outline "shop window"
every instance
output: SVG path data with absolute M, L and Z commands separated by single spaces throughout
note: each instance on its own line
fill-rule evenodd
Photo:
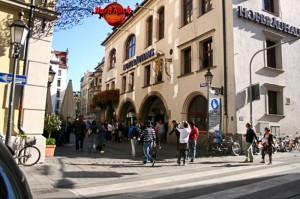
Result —
M 159 9 L 158 14 L 158 38 L 159 40 L 164 38 L 164 29 L 165 23 L 164 19 L 165 21 L 165 16 L 164 7 L 163 7 Z
M 212 0 L 200 0 L 200 7 L 199 5 L 200 11 L 200 15 L 202 15 L 212 10 Z
M 183 25 L 186 25 L 192 21 L 193 7 L 193 0 L 183 0 Z
M 187 74 L 191 72 L 191 47 L 187 48 L 182 51 L 183 56 L 183 60 L 182 75 Z
M 213 49 L 212 44 L 213 46 L 212 38 L 210 38 L 204 41 L 200 42 L 199 46 L 200 50 L 199 48 L 200 55 L 202 54 L 202 56 L 200 56 L 200 67 L 202 69 L 212 66 L 213 66 Z
M 150 86 L 150 76 L 151 78 L 150 74 L 151 76 L 150 71 L 150 65 L 149 65 L 145 67 L 144 80 L 144 86 Z
M 134 89 L 134 73 L 130 73 L 129 77 L 128 90 L 129 91 L 133 91 Z
M 116 62 L 116 49 L 112 49 L 109 56 L 109 69 L 115 68 Z
M 153 18 L 154 17 L 150 16 L 147 21 L 147 47 L 152 45 L 153 35 Z
M 131 35 L 128 39 L 126 43 L 126 59 L 128 59 L 134 56 L 135 55 L 135 51 L 136 39 L 135 35 Z
M 121 93 L 125 93 L 126 91 L 126 76 L 123 76 L 122 79 L 122 84 Z

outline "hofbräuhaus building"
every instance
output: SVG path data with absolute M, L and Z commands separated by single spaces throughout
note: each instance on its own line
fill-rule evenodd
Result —
M 149 119 L 153 121 L 162 120 L 170 125 L 172 120 L 183 121 L 181 120 L 194 121 L 202 133 L 206 133 L 208 128 L 207 116 L 209 111 L 209 130 L 220 130 L 226 133 L 245 133 L 245 124 L 250 121 L 257 133 L 263 133 L 264 127 L 269 126 L 273 134 L 279 135 L 283 133 L 292 134 L 298 130 L 298 121 L 300 114 L 299 92 L 300 82 L 299 78 L 300 72 L 300 41 L 296 41 L 300 34 L 300 22 L 297 18 L 299 13 L 300 2 L 296 0 L 285 1 L 281 0 L 254 0 L 250 1 L 240 0 L 182 0 L 178 1 L 156 0 L 145 0 L 135 9 L 134 14 L 112 32 L 102 43 L 105 48 L 105 63 L 103 69 L 102 90 L 114 88 L 120 88 L 120 99 L 118 104 L 114 106 L 114 113 L 119 120 L 129 121 Z M 213 76 L 212 82 L 208 89 L 205 78 L 208 68 Z

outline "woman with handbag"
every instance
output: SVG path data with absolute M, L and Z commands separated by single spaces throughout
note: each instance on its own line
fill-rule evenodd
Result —
M 270 132 L 270 130 L 267 126 L 265 129 L 265 133 L 263 138 L 262 138 L 261 142 L 263 146 L 262 153 L 262 161 L 259 163 L 265 163 L 265 154 L 268 153 L 269 157 L 269 161 L 268 165 L 272 164 L 272 148 L 273 140 L 273 136 Z

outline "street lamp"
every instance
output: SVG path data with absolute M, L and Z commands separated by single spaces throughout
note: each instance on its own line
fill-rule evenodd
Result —
M 297 37 L 292 39 L 281 43 L 276 44 L 272 46 L 265 48 L 262 49 L 257 51 L 258 52 L 255 52 L 251 58 L 249 66 L 249 77 L 250 81 L 249 90 L 250 106 L 250 125 L 253 126 L 253 116 L 252 111 L 253 113 L 252 100 L 252 94 L 253 96 L 252 91 L 252 62 L 255 56 L 259 53 L 263 51 L 271 49 L 284 44 L 296 41 L 300 39 L 300 36 Z
M 16 71 L 17 67 L 18 59 L 20 56 L 20 51 L 25 42 L 25 40 L 29 32 L 29 29 L 23 20 L 24 13 L 20 11 L 19 15 L 19 19 L 14 21 L 12 25 L 10 26 L 11 30 L 11 36 L 13 51 L 14 64 L 12 78 L 10 93 L 9 104 L 8 120 L 5 144 L 8 145 L 10 142 L 11 133 L 13 120 L 12 117 L 14 102 L 15 87 Z
M 57 72 L 53 71 L 52 66 L 50 66 L 48 76 L 48 86 L 50 86 L 54 80 L 54 78 L 56 73 Z
M 209 89 L 212 82 L 213 76 L 214 75 L 210 72 L 210 68 L 208 68 L 206 73 L 205 76 L 204 74 L 206 83 L 207 91 L 207 137 L 209 140 L 209 108 L 210 104 L 209 103 Z

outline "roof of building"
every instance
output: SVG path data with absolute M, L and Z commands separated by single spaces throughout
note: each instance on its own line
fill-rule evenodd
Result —
M 53 50 L 52 53 L 53 53 L 60 59 L 58 60 L 60 61 L 56 62 L 52 60 L 51 59 L 50 63 L 59 64 L 60 69 L 61 68 L 65 68 L 66 69 L 68 68 L 67 64 L 68 60 L 68 49 L 65 51 L 61 51 Z

